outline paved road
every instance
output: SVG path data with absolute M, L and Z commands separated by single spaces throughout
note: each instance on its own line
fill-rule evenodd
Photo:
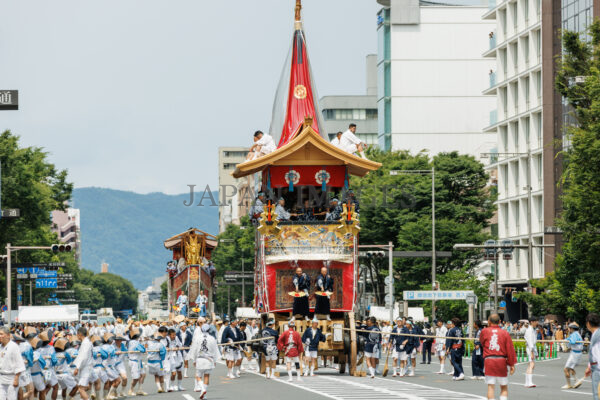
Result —
M 346 375 L 340 375 L 334 368 L 322 368 L 317 372 L 317 376 L 304 378 L 302 382 L 287 382 L 287 376 L 284 368 L 280 366 L 281 377 L 275 380 L 268 380 L 252 371 L 242 373 L 242 378 L 232 380 L 225 377 L 226 371 L 223 365 L 218 365 L 213 375 L 207 398 L 211 399 L 268 400 L 273 399 L 300 400 L 315 399 L 356 400 L 360 399 L 449 400 L 459 399 L 464 400 L 485 399 L 486 387 L 484 381 L 474 381 L 467 378 L 471 375 L 470 360 L 465 360 L 466 381 L 455 382 L 448 376 L 434 374 L 439 368 L 439 364 L 423 365 L 417 364 L 416 377 L 392 378 L 390 373 L 385 379 L 379 375 L 374 379 L 353 377 Z M 564 382 L 562 370 L 565 359 L 538 362 L 533 380 L 539 387 L 532 389 L 523 388 L 525 367 L 524 363 L 517 366 L 517 370 L 510 383 L 510 399 L 591 399 L 591 388 L 589 380 L 578 390 L 560 390 Z M 193 400 L 198 398 L 198 393 L 193 392 L 193 380 L 189 378 L 183 380 L 186 391 L 149 396 L 147 400 Z M 148 378 L 144 389 L 150 393 L 156 393 L 156 388 Z M 584 366 L 578 368 L 579 375 L 583 374 Z

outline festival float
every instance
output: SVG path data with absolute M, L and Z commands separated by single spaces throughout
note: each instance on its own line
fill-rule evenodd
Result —
M 313 205 L 315 214 L 325 213 L 331 197 L 342 197 L 349 188 L 350 176 L 361 177 L 380 168 L 381 164 L 351 154 L 335 146 L 325 139 L 324 128 L 318 107 L 316 91 L 312 79 L 305 38 L 301 20 L 301 1 L 297 0 L 292 50 L 275 101 L 273 120 L 270 131 L 278 146 L 276 150 L 264 156 L 238 164 L 232 175 L 236 178 L 247 178 L 257 189 L 266 193 L 268 200 L 260 217 L 256 219 L 255 256 L 255 284 L 254 303 L 257 312 L 261 314 L 263 327 L 268 318 L 274 318 L 281 333 L 292 316 L 295 288 L 292 280 L 296 267 L 300 266 L 312 281 L 309 299 L 310 312 L 314 313 L 317 294 L 314 285 L 315 279 L 321 268 L 326 266 L 335 284 L 330 294 L 331 320 L 322 315 L 316 315 L 321 329 L 327 336 L 327 341 L 319 345 L 319 356 L 333 356 L 340 367 L 340 373 L 344 373 L 348 363 L 351 375 L 356 371 L 357 347 L 354 312 L 357 302 L 357 283 L 359 278 L 358 245 L 360 226 L 359 216 L 352 204 L 344 204 L 339 220 L 279 221 L 275 212 L 275 201 L 281 197 L 292 210 L 308 199 Z M 310 323 L 303 318 L 296 318 L 296 327 L 301 335 Z M 262 372 L 265 364 L 261 360 Z
M 195 228 L 190 228 L 189 230 L 164 240 L 164 247 L 172 252 L 172 260 L 167 268 L 168 278 L 168 300 L 170 317 L 180 312 L 176 304 L 177 299 L 182 293 L 188 296 L 188 309 L 187 316 L 192 317 L 197 316 L 200 310 L 196 307 L 195 300 L 200 293 L 204 293 L 208 299 L 208 313 L 212 312 L 214 269 L 209 268 L 208 262 L 211 258 L 212 251 L 217 247 L 217 237 Z

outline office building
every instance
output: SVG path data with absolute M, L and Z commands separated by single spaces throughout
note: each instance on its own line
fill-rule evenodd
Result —
M 337 132 L 343 132 L 348 129 L 349 125 L 353 123 L 357 125 L 356 135 L 364 142 L 369 145 L 377 146 L 378 142 L 377 135 L 378 124 L 377 123 L 377 55 L 368 55 L 366 58 L 366 93 L 362 95 L 342 96 L 325 96 L 320 99 L 320 103 L 326 132 L 330 141 L 334 139 Z
M 562 171 L 561 142 L 564 137 L 564 126 L 572 122 L 568 115 L 568 109 L 554 88 L 556 69 L 555 57 L 561 53 L 561 43 L 557 33 L 561 28 L 583 32 L 599 9 L 598 0 L 519 0 L 492 2 L 483 19 L 496 21 L 496 28 L 488 34 L 489 48 L 483 56 L 496 59 L 496 65 L 490 75 L 489 87 L 483 94 L 496 96 L 497 105 L 490 113 L 490 121 L 484 132 L 496 132 L 498 140 L 498 154 L 496 166 L 498 173 L 498 232 L 500 240 L 509 239 L 518 244 L 549 245 L 550 247 L 533 247 L 531 256 L 528 249 L 515 250 L 512 260 L 499 260 L 499 282 L 505 288 L 520 290 L 526 287 L 529 280 L 543 277 L 554 269 L 555 258 L 561 247 L 561 236 L 556 227 L 556 220 L 562 211 L 560 183 Z
M 248 199 L 242 199 L 242 197 L 247 196 L 247 183 L 246 179 L 240 180 L 236 179 L 231 176 L 231 172 L 235 169 L 236 165 L 245 161 L 249 149 L 244 147 L 219 147 L 219 200 L 220 204 L 219 211 L 219 232 L 223 232 L 229 223 L 239 224 L 239 218 L 247 213 L 247 206 Z
M 76 261 L 80 264 L 81 256 L 81 235 L 80 212 L 81 210 L 69 207 L 65 211 L 55 210 L 51 212 L 51 230 L 56 233 L 60 242 L 67 244 L 71 244 Z
M 462 0 L 427 1 L 411 0 L 377 0 L 383 6 L 378 15 L 378 126 L 379 147 L 385 150 L 409 150 L 414 154 L 426 149 L 431 155 L 441 152 L 456 151 L 477 156 L 495 147 L 496 139 L 494 132 L 482 132 L 482 127 L 488 125 L 487 118 L 495 103 L 493 96 L 483 94 L 482 90 L 487 87 L 488 72 L 495 67 L 495 60 L 481 56 L 488 45 L 486 35 L 496 27 L 494 21 L 480 18 L 487 9 L 487 0 L 466 1 Z

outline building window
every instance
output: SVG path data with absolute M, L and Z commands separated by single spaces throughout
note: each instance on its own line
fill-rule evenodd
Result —
M 324 109 L 323 112 L 324 118 L 327 120 L 370 120 L 377 119 L 377 109 Z
M 524 134 L 526 146 L 529 150 L 530 146 L 530 121 L 529 117 L 527 117 L 523 119 L 523 123 L 522 123 Z
M 237 164 L 233 163 L 225 163 L 224 162 L 223 167 L 224 170 L 235 169 L 235 168 Z
M 224 151 L 223 153 L 224 157 L 240 157 L 245 158 L 248 152 L 246 151 Z

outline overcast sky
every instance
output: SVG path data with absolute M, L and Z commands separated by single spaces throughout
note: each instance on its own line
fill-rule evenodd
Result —
M 248 145 L 255 129 L 268 130 L 275 90 L 291 42 L 294 0 L 125 0 L 30 0 L 26 1 L 0 0 L 0 89 L 18 89 L 20 97 L 20 111 L 0 111 L 0 130 L 9 129 L 22 137 L 22 144 L 44 147 L 58 168 L 67 168 L 76 187 L 97 186 L 141 192 L 184 193 L 188 184 L 217 186 L 217 146 Z M 303 13 L 311 61 L 319 95 L 365 94 L 365 55 L 377 52 L 376 13 L 380 7 L 375 0 L 305 0 Z

